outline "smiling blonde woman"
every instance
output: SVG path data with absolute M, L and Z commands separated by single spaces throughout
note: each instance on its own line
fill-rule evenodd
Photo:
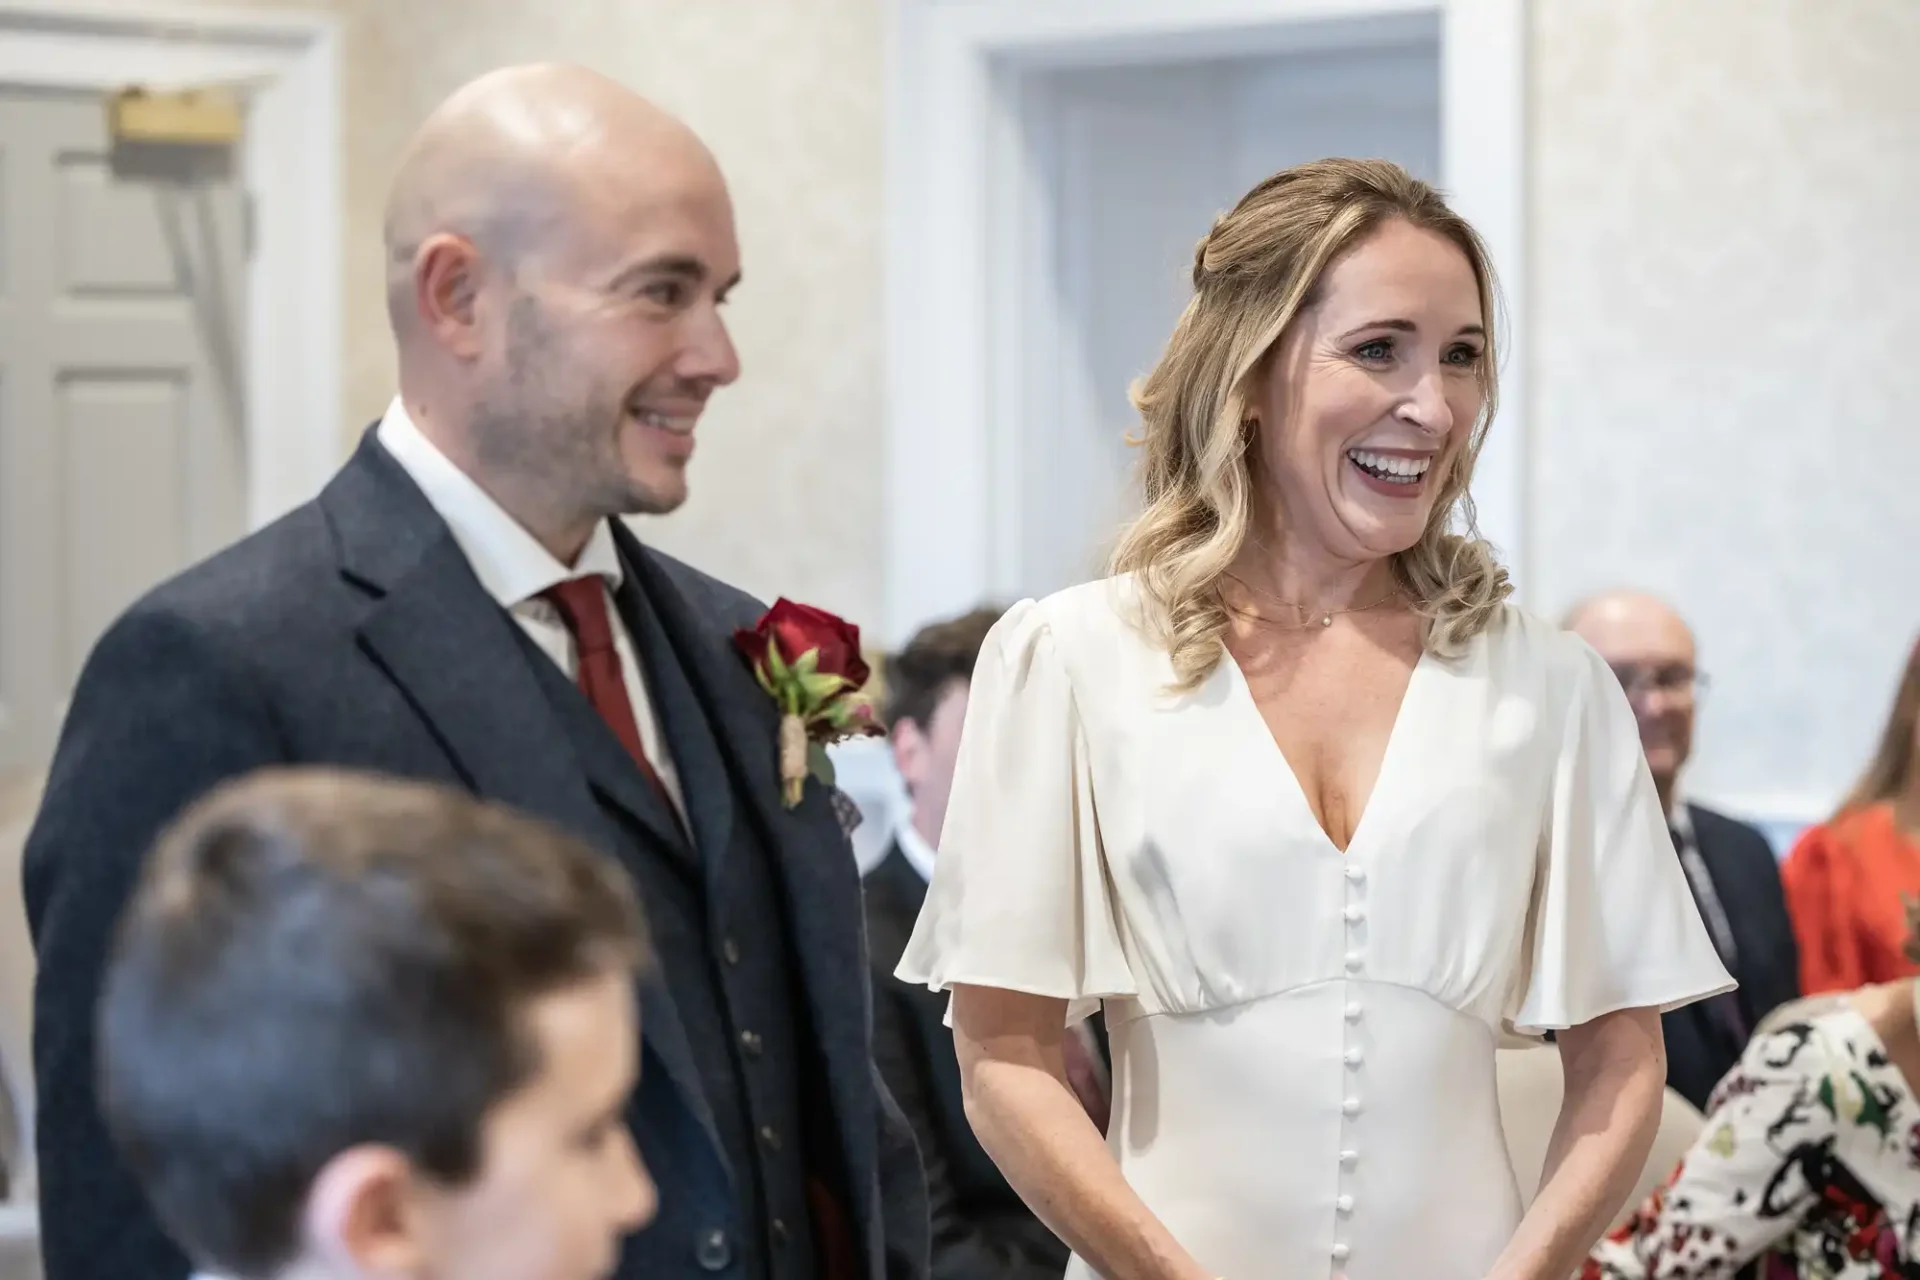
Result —
M 1507 605 L 1506 575 L 1472 526 L 1469 481 L 1495 398 L 1494 279 L 1479 239 L 1431 188 L 1384 161 L 1327 160 L 1276 174 L 1217 222 L 1196 253 L 1193 298 L 1141 391 L 1146 511 L 1119 547 L 1115 576 L 1009 610 L 978 664 L 935 875 L 900 976 L 949 991 L 971 1122 L 1013 1186 L 1075 1252 L 1072 1277 L 1509 1280 L 1571 1273 L 1632 1186 L 1656 1124 L 1664 1074 L 1658 1011 L 1730 987 L 1678 868 L 1623 691 L 1585 644 Z M 1539 1195 L 1523 1216 L 1497 1114 L 1494 1048 L 1503 1030 L 1559 1033 L 1567 1095 Z M 1063 1028 L 1104 1004 L 1114 1048 L 1114 1118 L 1104 1143 L 1063 1079 Z

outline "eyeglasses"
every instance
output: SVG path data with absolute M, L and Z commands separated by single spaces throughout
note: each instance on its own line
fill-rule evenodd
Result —
M 1696 700 L 1704 696 L 1710 685 L 1707 675 L 1685 664 L 1670 664 L 1655 666 L 1631 664 L 1609 664 L 1630 701 L 1657 691 L 1671 697 L 1684 697 Z

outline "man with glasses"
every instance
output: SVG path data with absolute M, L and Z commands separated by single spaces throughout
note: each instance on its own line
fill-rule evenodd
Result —
M 1585 639 L 1615 671 L 1635 713 L 1646 757 L 1682 864 L 1723 963 L 1740 984 L 1738 990 L 1663 1015 L 1670 1086 L 1703 1110 L 1714 1086 L 1736 1062 L 1760 1017 L 1798 995 L 1797 952 L 1774 853 L 1758 829 L 1679 797 L 1679 778 L 1691 750 L 1696 710 L 1707 679 L 1697 668 L 1695 639 L 1684 621 L 1665 603 L 1641 592 L 1616 591 L 1588 598 L 1569 612 L 1563 625 Z

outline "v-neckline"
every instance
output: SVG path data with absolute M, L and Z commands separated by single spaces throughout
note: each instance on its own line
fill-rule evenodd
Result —
M 1242 703 L 1284 777 L 1307 823 L 1326 846 L 1343 858 L 1350 857 L 1366 833 L 1382 793 L 1389 782 L 1403 728 L 1429 663 L 1430 651 L 1423 647 L 1410 674 L 1396 710 L 1375 775 L 1345 848 L 1336 842 L 1316 811 L 1297 774 L 1253 694 L 1245 670 L 1230 650 L 1225 650 L 1225 660 Z

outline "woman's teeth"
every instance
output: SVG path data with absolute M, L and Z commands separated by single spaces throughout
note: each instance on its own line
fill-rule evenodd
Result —
M 1369 450 L 1353 449 L 1346 454 L 1359 468 L 1375 478 L 1390 483 L 1416 485 L 1431 465 L 1431 457 L 1411 458 L 1377 453 Z

